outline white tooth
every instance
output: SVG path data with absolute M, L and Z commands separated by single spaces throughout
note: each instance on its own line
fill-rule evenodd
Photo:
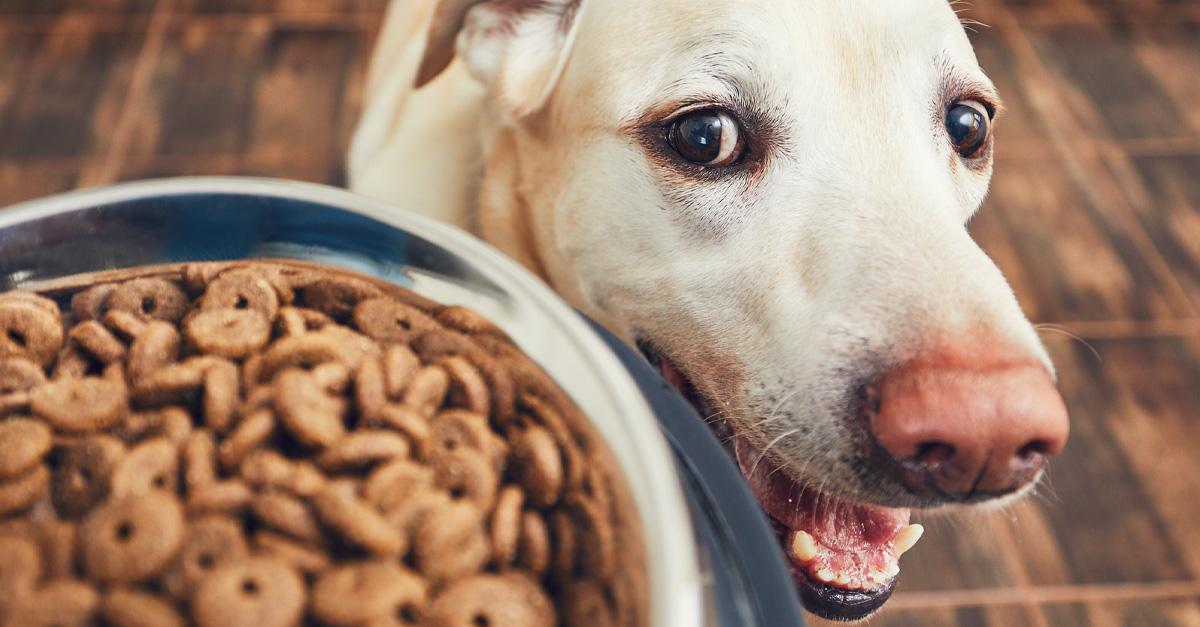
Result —
M 809 561 L 815 558 L 817 554 L 817 549 L 816 544 L 812 536 L 806 532 L 802 530 L 795 532 L 792 544 L 793 555 L 799 560 L 803 562 Z
M 841 586 L 848 586 L 851 580 L 849 576 L 844 573 L 838 573 L 836 576 L 835 583 Z
M 815 574 L 818 580 L 827 583 L 831 582 L 835 579 L 835 575 L 833 571 L 828 568 L 820 568 Z
M 883 576 L 880 580 L 881 582 L 896 576 L 900 572 L 900 568 L 898 563 L 892 563 L 881 573 Z
M 922 536 L 924 532 L 923 526 L 919 524 L 912 524 L 899 531 L 893 539 L 894 548 L 898 557 L 912 548 Z

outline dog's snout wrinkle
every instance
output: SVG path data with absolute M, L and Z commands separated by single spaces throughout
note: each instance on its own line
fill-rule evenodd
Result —
M 870 429 L 880 447 L 886 452 L 896 480 L 915 495 L 949 501 L 974 501 L 1014 492 L 1036 479 L 1050 457 L 1063 450 L 1069 429 L 1066 409 L 1049 373 L 1035 357 L 1022 357 L 1017 352 L 989 351 L 979 352 L 943 351 L 925 355 L 885 374 L 878 384 L 878 411 L 870 413 Z

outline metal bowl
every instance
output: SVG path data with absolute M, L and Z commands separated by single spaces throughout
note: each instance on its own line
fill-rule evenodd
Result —
M 509 258 L 464 232 L 434 220 L 334 188 L 312 184 L 248 178 L 184 178 L 132 183 L 65 194 L 12 206 L 0 212 L 0 289 L 32 288 L 40 282 L 78 273 L 158 263 L 271 257 L 302 259 L 347 268 L 399 284 L 440 302 L 471 307 L 493 320 L 548 372 L 592 420 L 616 458 L 634 497 L 647 549 L 651 624 L 657 627 L 685 627 L 705 624 L 705 589 L 692 522 L 670 450 L 647 403 L 627 371 L 586 322 L 547 287 Z

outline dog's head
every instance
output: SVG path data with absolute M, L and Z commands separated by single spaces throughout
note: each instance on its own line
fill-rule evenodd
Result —
M 711 1 L 707 0 L 442 0 L 418 81 L 433 79 L 453 56 L 450 41 L 489 94 L 484 202 L 514 202 L 528 219 L 541 269 L 562 293 L 644 349 L 707 416 L 726 425 L 741 467 L 779 529 L 807 607 L 832 618 L 857 619 L 880 607 L 894 586 L 898 555 L 914 543 L 921 528 L 908 525 L 908 508 L 982 502 L 1020 493 L 1038 479 L 1046 459 L 1064 446 L 1068 424 L 1048 357 L 1000 272 L 968 235 L 965 224 L 986 195 L 992 168 L 992 125 L 1000 103 L 946 0 Z

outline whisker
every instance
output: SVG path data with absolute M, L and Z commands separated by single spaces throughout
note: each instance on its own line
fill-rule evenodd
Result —
M 1069 330 L 1068 328 L 1053 324 L 1044 323 L 1035 325 L 1035 329 L 1039 334 L 1044 331 L 1057 333 L 1080 343 L 1089 349 L 1098 362 L 1103 362 L 1103 359 L 1098 350 L 1090 343 L 1083 338 Z

